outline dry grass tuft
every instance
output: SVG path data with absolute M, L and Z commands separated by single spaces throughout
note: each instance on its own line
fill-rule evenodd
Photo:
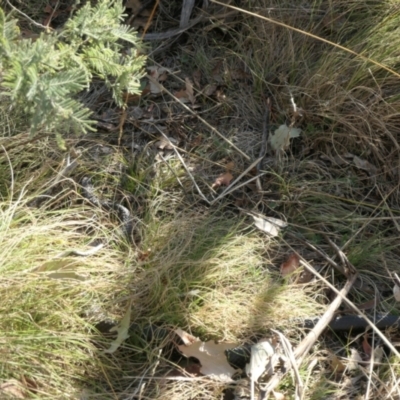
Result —
M 149 123 L 140 130 L 136 125 L 124 136 L 145 137 L 148 141 L 140 155 L 110 145 L 117 140 L 109 132 L 105 139 L 92 135 L 79 141 L 67 137 L 67 145 L 78 150 L 79 166 L 73 174 L 54 185 L 65 154 L 50 139 L 27 139 L 18 113 L 10 115 L 4 106 L 0 111 L 0 124 L 4 147 L 0 157 L 0 215 L 0 297 L 1 382 L 15 379 L 23 384 L 31 396 L 42 399 L 66 398 L 105 399 L 219 399 L 226 395 L 226 386 L 206 378 L 174 380 L 164 378 L 184 367 L 181 360 L 171 355 L 171 329 L 179 327 L 203 338 L 242 342 L 268 336 L 271 328 L 280 328 L 295 345 L 303 333 L 291 320 L 321 315 L 331 295 L 317 279 L 302 285 L 280 277 L 279 266 L 295 250 L 338 287 L 342 283 L 319 254 L 305 245 L 307 241 L 333 258 L 335 254 L 325 235 L 343 249 L 362 277 L 362 282 L 350 293 L 355 304 L 364 304 L 382 294 L 376 312 L 398 314 L 400 310 L 390 294 L 393 286 L 387 271 L 399 271 L 399 105 L 399 77 L 377 66 L 376 62 L 395 70 L 400 65 L 398 56 L 400 16 L 397 3 L 386 1 L 313 1 L 299 6 L 288 0 L 257 1 L 250 11 L 279 22 L 281 26 L 241 12 L 224 24 L 195 29 L 171 51 L 182 55 L 173 67 L 184 72 L 173 75 L 164 84 L 173 92 L 183 87 L 185 77 L 199 69 L 202 85 L 218 85 L 219 94 L 196 96 L 203 118 L 250 157 L 248 161 L 195 117 L 174 101 L 142 98 L 146 109 L 155 105 L 168 116 L 165 131 L 179 143 L 182 161 L 167 153 L 162 160 L 153 148 L 159 132 Z M 331 353 L 347 358 L 353 348 L 360 348 L 361 338 L 345 338 L 326 335 L 317 343 L 301 371 L 307 399 L 351 398 L 356 392 L 365 394 L 365 398 L 398 398 L 398 360 L 385 358 L 373 371 L 361 365 L 359 376 L 332 373 Z M 262 167 L 263 194 L 248 184 L 211 206 L 206 203 L 222 191 L 211 186 L 230 162 L 235 179 L 259 156 L 265 96 L 272 100 L 271 131 L 284 122 L 303 128 L 302 134 L 279 161 L 270 158 Z M 89 174 L 103 196 L 120 199 L 122 190 L 138 221 L 136 243 L 129 245 L 121 238 L 116 218 L 86 202 L 80 194 L 79 179 Z M 100 323 L 120 321 L 130 303 L 135 328 L 126 342 L 111 356 L 100 351 L 109 347 L 112 338 L 105 336 Z M 251 219 L 237 209 L 243 208 L 286 219 L 290 227 L 274 240 L 254 228 Z M 100 242 L 105 246 L 94 255 L 82 257 L 64 253 L 72 249 L 85 250 Z M 160 16 L 176 13 L 178 5 L 172 2 L 163 8 L 153 27 L 168 28 Z M 358 168 L 354 155 L 376 167 L 376 173 Z M 284 379 L 279 390 L 289 395 L 295 391 L 290 377 Z M 331 41 L 363 56 L 358 57 L 317 38 Z M 302 111 L 302 118 L 294 117 L 292 99 Z M 173 63 L 163 52 L 154 62 Z M 159 334 L 146 341 L 143 337 L 155 328 Z M 204 196 L 193 188 L 193 179 Z M 252 171 L 242 181 L 252 178 Z M 212 30 L 207 36 L 202 29 Z

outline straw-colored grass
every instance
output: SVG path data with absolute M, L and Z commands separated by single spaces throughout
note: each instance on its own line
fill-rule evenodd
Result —
M 26 398 L 49 399 L 222 399 L 228 386 L 208 379 L 173 381 L 164 379 L 165 375 L 179 368 L 165 346 L 171 340 L 162 333 L 160 341 L 143 341 L 134 334 L 111 356 L 103 353 L 112 340 L 95 329 L 100 322 L 119 322 L 131 303 L 131 320 L 140 331 L 157 326 L 161 331 L 181 327 L 204 340 L 213 339 L 241 342 L 270 335 L 270 328 L 280 328 L 295 345 L 302 337 L 301 328 L 293 324 L 293 318 L 321 315 L 331 295 L 317 279 L 302 286 L 280 276 L 279 265 L 295 250 L 340 288 L 343 278 L 333 273 L 322 258 L 303 243 L 305 239 L 332 257 L 336 256 L 325 235 L 341 247 L 362 276 L 362 284 L 351 291 L 351 299 L 359 305 L 393 289 L 388 271 L 399 272 L 399 164 L 400 78 L 377 64 L 397 71 L 400 64 L 399 1 L 311 1 L 300 6 L 286 0 L 258 1 L 248 10 L 302 31 L 298 31 L 240 12 L 234 20 L 204 36 L 201 28 L 191 31 L 190 44 L 180 47 L 183 74 L 170 77 L 164 84 L 175 90 L 184 85 L 184 78 L 199 69 L 203 85 L 218 83 L 225 97 L 197 96 L 197 102 L 210 111 L 200 114 L 253 160 L 259 155 L 264 95 L 272 99 L 271 130 L 283 123 L 294 121 L 292 98 L 304 115 L 294 123 L 304 130 L 280 161 L 265 162 L 262 196 L 249 185 L 209 207 L 193 185 L 193 178 L 207 200 L 221 192 L 210 187 L 231 160 L 235 177 L 248 167 L 249 161 L 193 117 L 171 120 L 169 135 L 176 134 L 187 170 L 176 157 L 159 159 L 151 142 L 140 155 L 129 155 L 92 135 L 82 142 L 67 137 L 68 148 L 78 147 L 79 168 L 49 191 L 63 165 L 64 154 L 50 139 L 27 138 L 19 112 L 10 113 L 4 103 L 0 111 L 1 152 L 0 159 L 0 297 L 0 382 L 19 382 Z M 392 356 L 372 371 L 361 366 L 362 377 L 349 386 L 351 375 L 334 375 L 330 359 L 332 352 L 344 358 L 361 342 L 326 335 L 316 344 L 300 371 L 305 384 L 305 398 L 314 400 L 349 398 L 357 392 L 369 398 L 399 399 L 398 386 L 399 361 Z M 122 190 L 137 219 L 136 243 L 127 244 L 113 215 L 91 205 L 80 194 L 79 182 L 82 176 L 90 174 L 101 196 L 121 198 Z M 236 207 L 239 201 L 240 207 L 288 220 L 287 230 L 303 239 L 302 243 L 285 234 L 273 239 L 255 229 L 250 218 Z M 336 156 L 344 157 L 349 152 L 376 166 L 376 175 L 357 167 L 352 160 L 338 165 Z M 376 308 L 377 312 L 399 314 L 399 308 L 390 295 L 384 294 Z M 87 258 L 64 253 L 72 249 L 87 250 L 101 241 L 105 247 Z M 294 392 L 294 383 L 288 375 L 278 390 L 290 397 Z M 174 115 L 189 117 L 178 104 L 167 103 Z M 327 39 L 362 56 L 338 48 L 317 38 Z M 234 78 L 237 69 L 244 70 L 246 78 Z M 37 196 L 44 193 L 49 197 L 38 203 Z M 192 145 L 200 132 L 203 137 L 196 146 Z M 161 12 L 174 11 L 172 3 Z M 99 158 L 98 148 L 108 148 Z M 153 62 L 163 62 L 165 53 Z M 162 27 L 162 19 L 153 26 Z M 149 134 L 149 143 L 157 138 Z

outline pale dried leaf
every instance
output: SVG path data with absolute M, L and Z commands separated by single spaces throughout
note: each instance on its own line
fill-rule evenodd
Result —
M 289 127 L 285 124 L 283 124 L 275 131 L 274 135 L 271 135 L 270 140 L 271 146 L 274 151 L 278 151 L 285 150 L 289 146 L 291 137 L 292 138 L 300 137 L 301 129 Z
M 400 288 L 396 283 L 393 288 L 393 292 L 395 300 L 398 302 L 400 302 Z
M 164 150 L 172 150 L 174 149 L 174 145 L 178 145 L 177 140 L 171 137 L 164 138 L 166 137 L 162 136 L 155 144 L 157 148 L 157 149 Z
M 186 332 L 180 328 L 177 328 L 174 332 L 179 336 L 185 345 L 191 345 L 192 343 L 200 341 L 199 338 L 195 337 L 192 335 Z
M 195 85 L 199 90 L 201 87 L 201 80 L 202 74 L 200 70 L 198 69 L 193 72 L 192 77 Z
M 270 363 L 271 359 L 275 353 L 275 349 L 271 342 L 266 340 L 256 344 L 251 347 L 251 352 L 250 363 L 246 365 L 246 373 L 252 381 L 256 382 L 262 374 L 274 367 L 268 363 Z
M 273 397 L 274 395 L 275 400 L 285 400 L 286 398 L 286 396 L 282 393 L 274 391 L 272 391 Z
M 114 353 L 127 338 L 129 338 L 129 334 L 128 333 L 130 325 L 131 313 L 131 308 L 132 304 L 130 302 L 129 304 L 126 311 L 124 316 L 121 321 L 116 327 L 112 327 L 109 332 L 117 332 L 117 338 L 113 341 L 112 341 L 110 346 L 109 349 L 104 350 L 104 353 L 108 353 L 110 354 Z
M 212 186 L 213 189 L 217 188 L 221 186 L 229 186 L 233 178 L 233 176 L 230 172 L 226 172 L 222 174 L 217 178 L 216 179 Z
M 358 351 L 356 349 L 352 348 L 351 349 L 351 355 L 348 362 L 347 367 L 348 370 L 351 371 L 357 370 L 359 368 L 359 364 L 363 362 L 362 358 Z
M 363 170 L 367 171 L 369 175 L 376 175 L 377 171 L 377 168 L 372 164 L 367 161 L 356 156 L 354 156 L 353 161 L 356 167 Z
M 232 381 L 231 377 L 236 372 L 234 368 L 232 368 L 228 362 L 225 354 L 225 350 L 233 349 L 238 346 L 238 344 L 228 343 L 220 343 L 216 344 L 213 340 L 206 342 L 197 341 L 188 346 L 184 345 L 178 346 L 179 350 L 187 357 L 195 357 L 200 361 L 201 367 L 200 371 L 202 374 L 219 381 L 230 382 Z
M 0 396 L 2 392 L 4 394 L 8 397 L 6 398 L 11 398 L 10 396 L 15 399 L 24 399 L 26 398 L 22 383 L 15 379 L 11 379 L 1 384 L 0 385 Z M 3 396 L 0 397 L 3 398 Z
M 252 215 L 253 218 L 255 223 L 255 226 L 259 229 L 273 237 L 277 236 L 279 233 L 281 228 L 283 228 L 287 226 L 286 222 L 282 220 L 270 217 L 263 217 Z

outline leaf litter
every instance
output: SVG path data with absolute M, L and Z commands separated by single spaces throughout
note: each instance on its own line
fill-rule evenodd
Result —
M 229 363 L 226 356 L 225 351 L 238 347 L 238 343 L 215 343 L 215 341 L 211 340 L 204 342 L 180 330 L 180 337 L 186 337 L 188 344 L 180 345 L 177 347 L 183 355 L 187 357 L 193 357 L 199 360 L 200 364 L 201 364 L 200 373 L 215 380 L 225 382 L 232 382 L 232 376 L 237 372 Z

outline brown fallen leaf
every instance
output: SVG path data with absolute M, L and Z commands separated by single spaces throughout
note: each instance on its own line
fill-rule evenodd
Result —
M 193 106 L 195 102 L 195 98 L 193 89 L 193 85 L 189 78 L 185 78 L 185 89 L 182 89 L 174 94 L 182 103 L 186 103 L 190 102 Z
M 229 172 L 225 172 L 218 177 L 212 185 L 213 190 L 214 189 L 217 188 L 221 186 L 229 186 L 233 178 L 233 175 Z
M 286 261 L 281 264 L 280 269 L 281 275 L 285 277 L 286 276 L 291 274 L 300 267 L 300 258 L 298 254 L 296 253 L 292 253 L 287 259 Z
M 235 165 L 233 161 L 229 162 L 225 167 L 227 172 L 229 172 L 233 170 Z
M 372 347 L 369 343 L 368 338 L 368 334 L 365 334 L 364 337 L 362 344 L 363 350 L 365 354 L 366 355 L 368 360 L 371 358 L 372 351 Z

